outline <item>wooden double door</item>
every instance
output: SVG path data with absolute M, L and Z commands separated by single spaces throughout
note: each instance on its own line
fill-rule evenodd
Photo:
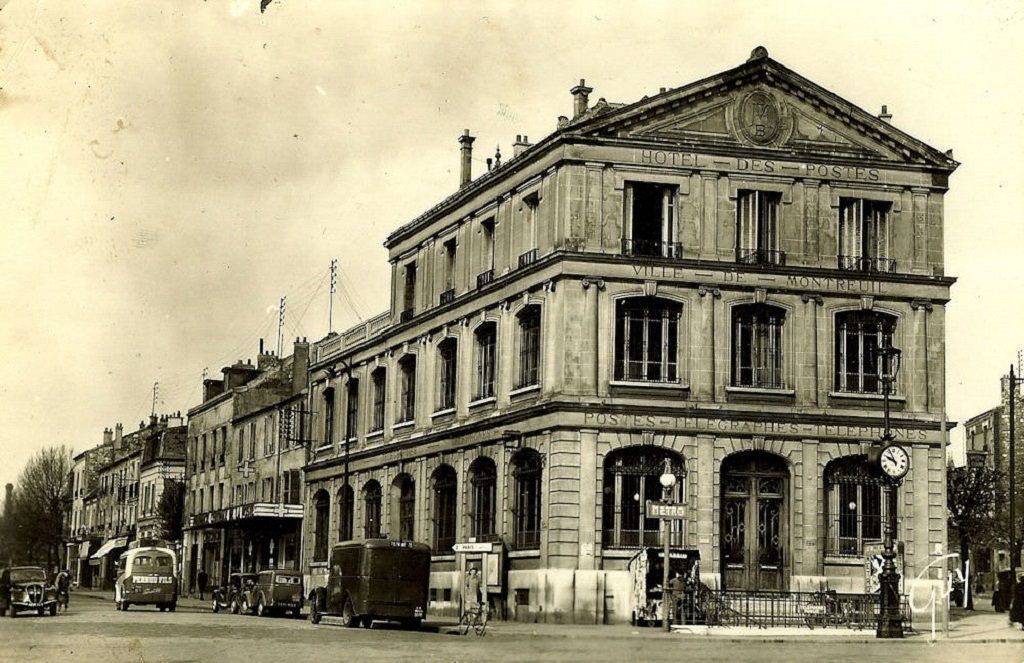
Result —
M 775 455 L 761 452 L 744 452 L 728 458 L 722 464 L 721 523 L 721 557 L 723 586 L 727 589 L 768 590 L 785 590 L 788 585 L 785 569 L 785 543 L 788 538 L 788 489 L 789 473 L 784 460 Z

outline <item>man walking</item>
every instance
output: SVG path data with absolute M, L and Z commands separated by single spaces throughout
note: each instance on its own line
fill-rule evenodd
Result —
M 198 574 L 197 580 L 200 593 L 200 600 L 204 600 L 204 594 L 207 586 L 208 580 L 208 575 L 205 570 L 201 569 Z

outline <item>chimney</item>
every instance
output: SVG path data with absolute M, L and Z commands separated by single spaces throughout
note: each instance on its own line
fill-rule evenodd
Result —
M 516 135 L 516 141 L 513 145 L 513 158 L 517 157 L 523 152 L 527 150 L 531 145 L 528 140 L 528 136 L 522 135 L 524 136 Z
M 573 120 L 577 119 L 583 115 L 587 110 L 588 106 L 588 96 L 594 89 L 585 85 L 585 79 L 580 79 L 579 85 L 572 88 L 570 91 L 574 98 L 574 113 Z
M 308 386 L 310 346 L 306 338 L 296 338 L 293 351 L 292 378 L 292 393 L 296 394 L 300 392 Z
M 122 445 L 123 435 L 123 427 L 121 423 L 117 423 L 115 427 L 113 443 L 113 449 L 115 456 L 120 450 Z
M 110 428 L 105 428 L 103 432 L 103 444 L 107 445 L 111 444 L 113 437 L 113 432 Z
M 891 124 L 892 115 L 887 111 L 887 105 L 882 105 L 881 112 L 878 117 L 883 121 Z
M 461 160 L 460 183 L 460 188 L 467 186 L 471 181 L 472 178 L 471 171 L 472 147 L 475 137 L 471 136 L 468 129 L 465 129 L 463 135 L 458 138 L 460 144 Z
M 224 392 L 224 380 L 210 379 L 208 378 L 203 380 L 203 403 L 219 395 Z

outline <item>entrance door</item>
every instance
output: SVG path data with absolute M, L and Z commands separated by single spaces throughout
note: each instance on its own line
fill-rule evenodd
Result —
M 746 452 L 729 458 L 722 465 L 721 553 L 723 586 L 727 589 L 782 590 L 788 585 L 784 570 L 784 543 L 786 539 L 786 498 L 788 471 L 782 458 L 760 452 Z

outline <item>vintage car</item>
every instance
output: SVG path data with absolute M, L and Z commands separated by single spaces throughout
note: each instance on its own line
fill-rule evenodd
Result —
M 118 574 L 115 580 L 114 594 L 115 608 L 125 612 L 131 605 L 155 605 L 161 612 L 176 609 L 177 595 L 176 555 L 173 550 L 162 545 L 147 545 L 150 541 L 142 540 L 133 543 L 131 547 L 120 555 L 118 562 Z
M 13 619 L 19 611 L 33 611 L 42 616 L 47 610 L 51 616 L 57 615 L 57 588 L 48 581 L 45 571 L 40 567 L 25 566 L 5 569 L 0 573 L 0 615 L 6 614 Z
M 252 593 L 250 604 L 257 615 L 262 616 L 275 612 L 290 612 L 294 617 L 299 617 L 303 604 L 303 580 L 301 572 L 288 570 L 265 570 L 258 573 L 254 591 Z
M 236 614 L 241 611 L 249 612 L 254 604 L 253 592 L 257 575 L 253 573 L 231 573 L 225 586 L 215 589 L 213 593 L 212 604 L 213 613 L 225 609 Z

